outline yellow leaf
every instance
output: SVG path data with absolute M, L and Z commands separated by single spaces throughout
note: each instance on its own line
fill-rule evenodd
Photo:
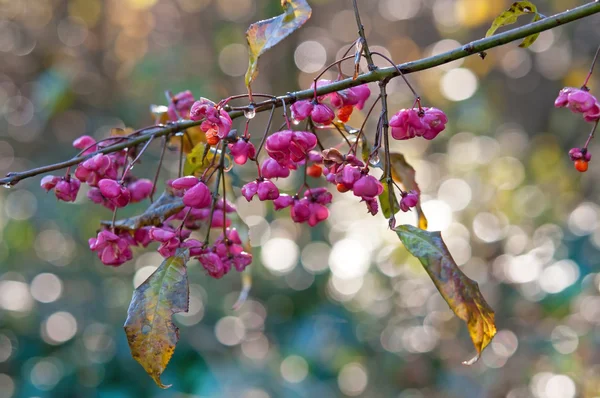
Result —
M 472 340 L 478 355 L 473 360 L 464 362 L 471 365 L 491 341 L 496 333 L 495 319 L 494 312 L 482 296 L 477 283 L 466 276 L 456 264 L 442 239 L 440 232 L 428 232 L 410 225 L 402 225 L 395 230 L 406 248 L 414 256 L 418 258 L 444 299 L 459 318 L 466 322 Z
M 284 13 L 278 16 L 252 24 L 246 32 L 246 36 L 249 47 L 249 65 L 245 77 L 246 86 L 250 89 L 250 86 L 258 74 L 258 59 L 263 53 L 277 44 L 304 24 L 310 18 L 312 11 L 306 0 L 280 0 Z
M 492 36 L 496 31 L 500 27 L 516 23 L 519 16 L 530 14 L 535 14 L 533 21 L 534 22 L 541 20 L 541 15 L 537 13 L 537 8 L 531 1 L 518 1 L 513 3 L 509 9 L 502 12 L 499 16 L 495 18 L 491 26 L 486 33 L 486 37 Z M 524 48 L 528 47 L 535 42 L 535 40 L 539 37 L 539 33 L 526 37 L 519 46 Z
M 397 182 L 402 184 L 407 191 L 414 190 L 420 194 L 420 189 L 416 181 L 416 173 L 413 167 L 405 159 L 404 155 L 397 153 L 391 153 L 390 158 L 392 174 L 392 178 Z M 426 230 L 428 226 L 428 221 L 421 207 L 420 199 L 419 202 L 415 208 L 418 216 L 418 224 L 419 228 Z
M 530 46 L 536 41 L 540 34 L 541 33 L 536 33 L 525 38 L 519 45 L 519 47 L 524 48 L 526 48 Z M 536 13 L 534 17 L 533 22 L 535 22 L 541 20 L 541 15 Z
M 184 175 L 190 175 L 201 176 L 203 172 L 212 166 L 218 166 L 220 161 L 221 151 L 213 147 L 208 147 L 203 143 L 199 143 L 187 154 L 184 166 Z M 229 154 L 225 154 L 225 171 L 228 171 L 233 165 L 231 158 Z
M 138 361 L 159 387 L 166 388 L 170 386 L 162 384 L 160 377 L 169 362 L 179 338 L 179 330 L 172 321 L 172 314 L 188 311 L 189 299 L 189 288 L 186 265 L 189 255 L 187 250 L 178 249 L 177 254 L 165 260 L 153 274 L 135 290 L 128 311 L 128 316 L 124 326 L 132 356 Z

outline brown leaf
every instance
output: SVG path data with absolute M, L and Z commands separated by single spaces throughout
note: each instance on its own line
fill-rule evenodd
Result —
M 189 258 L 187 250 L 179 249 L 176 255 L 165 260 L 153 274 L 135 290 L 128 311 L 128 316 L 124 326 L 132 356 L 138 361 L 159 387 L 168 389 L 169 385 L 163 385 L 160 378 L 172 355 L 179 338 L 179 329 L 172 323 L 172 314 L 188 311 L 189 301 L 189 288 L 186 265 Z
M 494 313 L 483 297 L 476 282 L 468 278 L 457 265 L 453 259 L 439 232 L 428 232 L 410 225 L 403 225 L 395 229 L 404 245 L 411 254 L 418 258 L 441 294 L 455 314 L 467 324 L 470 335 L 478 354 L 473 360 L 464 362 L 471 365 L 479 356 L 485 347 L 490 343 L 496 332 Z
M 416 181 L 416 173 L 413 167 L 408 163 L 403 155 L 399 153 L 390 153 L 390 159 L 392 171 L 392 178 L 397 182 L 402 184 L 407 191 L 414 190 L 420 194 L 420 189 Z M 428 222 L 426 217 L 422 210 L 420 200 L 416 207 L 416 210 L 418 218 L 418 225 L 420 229 L 427 230 Z
M 166 221 L 166 219 L 182 210 L 184 206 L 182 198 L 175 196 L 168 191 L 164 191 L 158 199 L 149 206 L 142 214 L 132 217 L 116 221 L 115 226 L 117 229 L 128 230 L 132 231 L 147 226 L 156 226 L 160 225 Z M 100 223 L 105 226 L 110 226 L 112 225 L 111 221 L 107 221 L 105 220 Z
M 284 13 L 275 17 L 253 23 L 246 32 L 246 36 L 249 47 L 249 65 L 245 77 L 246 85 L 248 89 L 258 74 L 258 59 L 263 53 L 277 44 L 304 24 L 310 18 L 312 11 L 306 0 L 280 0 Z

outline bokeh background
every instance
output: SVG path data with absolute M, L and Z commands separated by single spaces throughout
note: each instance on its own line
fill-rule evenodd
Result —
M 254 287 L 241 311 L 230 310 L 242 283 L 235 272 L 218 281 L 207 277 L 197 265 L 190 265 L 191 290 L 190 313 L 176 316 L 182 338 L 163 380 L 174 387 L 160 391 L 130 355 L 122 328 L 133 289 L 162 261 L 155 252 L 138 252 L 135 260 L 117 269 L 103 266 L 86 245 L 108 212 L 90 204 L 82 193 L 75 204 L 58 203 L 39 188 L 39 178 L 32 178 L 11 189 L 0 189 L 0 397 L 229 397 L 252 398 L 357 396 L 407 398 L 456 397 L 557 398 L 600 397 L 600 187 L 600 169 L 593 160 L 587 173 L 577 173 L 566 155 L 569 148 L 583 144 L 591 126 L 566 110 L 553 109 L 554 97 L 563 85 L 581 86 L 594 51 L 600 43 L 600 15 L 543 33 L 529 51 L 512 44 L 489 51 L 485 61 L 475 56 L 408 77 L 428 104 L 444 109 L 450 117 L 449 128 L 434 141 L 393 142 L 393 150 L 403 152 L 415 167 L 431 229 L 441 231 L 455 259 L 468 276 L 478 281 L 487 300 L 495 310 L 499 333 L 479 362 L 469 368 L 460 363 L 474 354 L 464 323 L 454 317 L 417 261 L 408 255 L 381 215 L 372 218 L 354 196 L 336 194 L 329 221 L 314 230 L 292 223 L 286 211 L 276 214 L 262 203 L 237 201 L 241 217 L 248 224 L 256 261 L 251 267 Z M 71 141 L 83 133 L 101 138 L 113 127 L 150 125 L 149 105 L 165 103 L 164 90 L 192 90 L 195 95 L 217 99 L 244 92 L 243 77 L 247 64 L 244 31 L 251 22 L 281 13 L 278 0 L 0 0 L 0 173 L 30 168 L 72 157 Z M 360 0 L 370 45 L 399 63 L 442 52 L 483 36 L 494 17 L 510 4 L 502 0 Z M 317 72 L 343 52 L 356 36 L 350 0 L 310 0 L 314 16 L 304 27 L 260 59 L 261 72 L 254 91 L 278 94 L 308 86 Z M 410 92 L 398 78 L 389 85 L 392 110 L 411 105 Z M 537 0 L 540 11 L 547 15 L 581 4 L 583 0 Z M 159 150 L 156 144 L 135 173 L 152 177 Z M 163 176 L 176 174 L 177 155 L 169 152 Z M 261 135 L 266 115 L 257 115 L 250 127 Z M 600 69 L 589 85 L 600 96 Z M 300 181 L 299 176 L 280 185 L 293 191 Z M 350 124 L 360 125 L 365 115 L 356 111 Z M 239 169 L 242 179 L 254 178 L 252 169 Z M 399 221 L 414 223 L 414 214 L 405 214 Z M 592 155 L 600 157 L 600 145 L 592 144 Z M 367 125 L 371 135 L 376 122 Z M 144 206 L 128 209 L 133 214 Z

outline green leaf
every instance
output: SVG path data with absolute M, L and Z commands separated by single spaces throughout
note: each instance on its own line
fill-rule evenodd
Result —
M 537 39 L 539 37 L 540 33 L 536 33 L 525 38 L 519 45 L 519 47 L 523 48 L 527 48 L 533 44 Z M 535 22 L 541 20 L 542 18 L 540 14 L 536 13 L 534 17 L 533 22 Z
M 142 227 L 149 226 L 157 226 L 165 222 L 166 219 L 182 210 L 184 206 L 182 198 L 175 196 L 170 191 L 164 191 L 158 199 L 151 204 L 142 214 L 132 217 L 116 221 L 115 226 L 117 229 L 133 231 Z M 106 226 L 112 226 L 112 221 L 105 220 L 100 223 Z
M 390 157 L 392 177 L 395 181 L 402 184 L 407 191 L 414 190 L 420 194 L 420 189 L 416 181 L 416 173 L 413 167 L 405 159 L 404 155 L 397 153 L 391 153 Z M 415 208 L 417 213 L 419 228 L 426 230 L 428 225 L 428 221 L 422 210 L 420 200 Z
M 390 204 L 389 185 L 385 183 L 385 179 L 382 179 L 381 182 L 385 190 L 379 195 L 379 199 L 381 207 L 382 212 L 385 218 L 388 219 L 396 212 L 400 210 L 399 204 L 396 196 L 394 192 L 392 192 L 393 204 L 394 211 L 392 213 L 392 208 Z
M 201 142 L 196 145 L 187 155 L 184 164 L 184 168 L 183 172 L 185 176 L 192 175 L 200 177 L 206 169 L 212 166 L 218 166 L 221 154 L 221 150 L 209 146 L 207 150 L 207 145 Z M 225 154 L 225 169 L 226 171 L 232 167 L 233 163 L 229 154 Z
M 492 36 L 498 28 L 515 23 L 520 16 L 530 14 L 534 14 L 533 22 L 539 21 L 542 17 L 537 11 L 537 7 L 530 1 L 518 1 L 513 3 L 509 9 L 505 11 L 497 17 L 496 17 L 491 26 L 486 33 L 486 37 Z M 519 46 L 524 48 L 528 47 L 535 42 L 539 35 L 539 33 L 526 37 Z
M 500 27 L 508 25 L 513 24 L 517 21 L 518 17 L 523 15 L 530 14 L 537 14 L 537 8 L 534 4 L 529 1 L 518 1 L 513 3 L 509 9 L 502 12 L 499 16 L 495 18 L 491 26 L 486 33 L 485 37 L 492 36 L 496 31 Z
M 179 338 L 179 330 L 172 321 L 172 314 L 188 311 L 189 299 L 189 288 L 186 265 L 189 258 L 189 251 L 178 248 L 177 254 L 164 260 L 157 270 L 135 290 L 128 311 L 128 315 L 124 327 L 133 358 L 137 360 L 161 389 L 170 387 L 162 384 L 160 377 L 169 362 Z
M 265 20 L 256 22 L 250 26 L 246 33 L 247 40 L 249 47 L 249 65 L 245 77 L 245 82 L 248 89 L 258 74 L 258 60 L 260 56 L 269 49 L 273 47 L 300 27 L 310 18 L 312 11 L 306 0 L 281 0 L 281 5 L 284 11 L 281 15 Z
M 442 239 L 440 232 L 433 232 L 425 231 L 410 225 L 402 225 L 395 230 L 406 248 L 414 256 L 418 258 L 444 299 L 459 318 L 466 322 L 473 343 L 478 354 L 473 360 L 464 363 L 472 364 L 479 356 L 485 347 L 490 343 L 496 332 L 494 313 L 483 297 L 476 282 L 468 278 L 456 264 Z

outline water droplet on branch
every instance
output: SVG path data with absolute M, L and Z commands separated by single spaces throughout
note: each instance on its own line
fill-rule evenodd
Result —
M 375 154 L 370 157 L 369 162 L 372 166 L 378 166 L 380 162 L 380 157 L 376 154 Z
M 244 116 L 248 119 L 253 119 L 256 115 L 256 113 L 255 106 L 251 104 L 244 110 Z

